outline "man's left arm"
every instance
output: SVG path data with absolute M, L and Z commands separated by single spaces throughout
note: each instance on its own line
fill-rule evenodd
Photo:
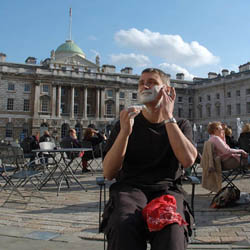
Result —
M 173 151 L 176 157 L 183 167 L 185 168 L 189 167 L 193 165 L 196 159 L 198 154 L 197 150 L 190 140 L 184 135 L 177 123 L 166 123 L 165 125 L 168 135 L 170 144 Z M 188 125 L 191 127 L 190 124 L 185 124 L 187 125 L 186 129 L 188 129 Z
M 190 124 L 187 120 L 185 125 L 184 123 L 183 129 L 184 133 L 179 127 L 177 123 L 173 122 L 167 122 L 165 125 L 167 133 L 169 138 L 170 144 L 176 157 L 183 167 L 185 168 L 189 167 L 193 165 L 196 159 L 198 153 L 196 149 L 190 140 L 184 134 L 192 136 L 192 129 Z M 160 107 L 163 117 L 165 121 L 173 118 L 174 102 L 175 102 L 176 94 L 174 87 L 166 87 L 166 86 L 161 89 L 160 94 L 162 97 L 162 101 Z

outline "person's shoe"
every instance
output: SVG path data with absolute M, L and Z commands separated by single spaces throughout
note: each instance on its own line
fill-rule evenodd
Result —
M 83 168 L 82 171 L 82 173 L 86 173 L 92 171 L 86 168 Z

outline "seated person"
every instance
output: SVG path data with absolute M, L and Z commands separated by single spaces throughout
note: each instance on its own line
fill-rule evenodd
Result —
M 72 148 L 82 148 L 82 146 L 80 142 L 79 142 L 77 138 L 76 131 L 75 129 L 70 129 L 69 131 L 69 135 L 63 138 L 61 142 L 61 146 L 63 147 Z M 73 159 L 79 156 L 80 155 L 77 151 L 76 153 L 69 153 L 67 154 L 68 158 Z M 82 156 L 82 160 L 83 162 L 83 158 Z
M 232 134 L 232 129 L 229 127 L 225 127 L 225 138 L 226 142 L 229 146 L 231 148 L 238 148 L 238 141 L 234 139 L 233 135 Z
M 94 157 L 99 158 L 97 157 L 101 157 L 101 154 L 99 144 L 105 141 L 107 137 L 94 129 L 90 127 L 88 127 L 85 131 L 83 140 L 86 141 L 90 142 L 94 151 Z M 86 172 L 87 166 L 87 161 L 94 158 L 93 157 L 92 152 L 87 151 L 85 154 L 84 153 L 82 164 L 83 162 L 83 168 L 82 172 Z
M 110 198 L 105 208 L 100 230 L 106 234 L 108 243 L 108 250 L 146 250 L 148 239 L 153 250 L 167 249 L 170 250 L 183 250 L 187 248 L 187 243 L 189 226 L 170 223 L 160 230 L 154 232 L 150 231 L 143 217 L 142 212 L 145 206 L 155 199 L 164 195 L 169 195 L 176 200 L 177 206 L 177 211 L 182 218 L 187 221 L 192 218 L 187 209 L 187 204 L 184 200 L 184 195 L 179 183 L 182 172 L 181 165 L 185 168 L 189 167 L 193 165 L 197 156 L 197 151 L 192 142 L 192 128 L 189 122 L 185 120 L 176 121 L 173 116 L 174 104 L 176 97 L 175 89 L 169 86 L 169 76 L 159 69 L 145 69 L 140 76 L 138 88 L 138 96 L 141 103 L 145 105 L 141 112 L 135 107 L 122 110 L 120 114 L 120 119 L 115 125 L 108 139 L 104 152 L 104 159 L 103 163 L 104 177 L 109 180 L 116 179 L 116 182 L 110 186 Z
M 49 131 L 47 130 L 45 130 L 43 136 L 40 137 L 39 142 L 39 143 L 42 142 L 54 142 L 53 138 L 51 137 Z
M 240 149 L 236 149 L 230 148 L 228 144 L 224 141 L 225 135 L 225 131 L 222 127 L 221 122 L 215 122 L 210 122 L 208 125 L 208 132 L 210 136 L 209 140 L 213 143 L 216 156 L 220 156 L 222 165 L 222 169 L 227 170 L 234 168 L 236 168 L 240 166 L 240 161 L 241 155 L 242 153 L 243 159 L 243 164 L 247 166 L 247 161 L 248 155 L 244 150 Z
M 242 131 L 238 140 L 239 147 L 249 153 L 250 153 L 250 123 L 247 123 L 243 126 Z

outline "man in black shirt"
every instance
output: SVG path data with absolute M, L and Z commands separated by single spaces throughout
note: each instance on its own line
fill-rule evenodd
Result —
M 153 250 L 185 250 L 187 245 L 188 228 L 185 224 L 181 226 L 176 223 L 169 224 L 160 230 L 155 232 L 150 232 L 142 215 L 143 208 L 152 200 L 166 194 L 170 194 L 176 199 L 177 207 L 177 211 L 185 221 L 189 221 L 191 216 L 187 208 L 181 188 L 179 187 L 181 174 L 182 174 L 180 164 L 185 168 L 190 167 L 194 162 L 197 156 L 197 151 L 192 142 L 192 128 L 190 124 L 187 120 L 182 120 L 176 121 L 173 116 L 174 104 L 176 96 L 175 89 L 169 86 L 169 77 L 162 71 L 158 69 L 144 69 L 139 80 L 138 91 L 138 95 L 140 102 L 145 105 L 141 111 L 135 107 L 120 111 L 120 118 L 111 133 L 104 151 L 105 156 L 103 161 L 104 177 L 110 180 L 115 178 L 116 182 L 110 186 L 110 199 L 105 209 L 101 229 L 107 235 L 108 245 L 108 250 L 146 250 L 148 240 Z

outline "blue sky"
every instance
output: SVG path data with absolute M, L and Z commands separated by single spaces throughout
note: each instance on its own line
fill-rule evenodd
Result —
M 119 72 L 121 68 L 128 66 L 133 67 L 135 73 L 139 73 L 144 67 L 159 67 L 170 73 L 173 79 L 176 73 L 183 72 L 186 79 L 192 79 L 193 76 L 206 77 L 208 72 L 220 73 L 222 69 L 238 71 L 238 66 L 250 62 L 250 20 L 249 16 L 250 0 L 158 0 L 153 1 L 145 0 L 49 0 L 1 0 L 0 7 L 0 52 L 7 54 L 6 61 L 11 62 L 23 63 L 29 55 L 37 58 L 39 62 L 49 57 L 51 49 L 55 49 L 69 38 L 69 8 L 72 7 L 72 39 L 84 52 L 88 60 L 95 61 L 95 55 L 99 54 L 101 64 L 111 64 L 116 66 L 116 71 Z

